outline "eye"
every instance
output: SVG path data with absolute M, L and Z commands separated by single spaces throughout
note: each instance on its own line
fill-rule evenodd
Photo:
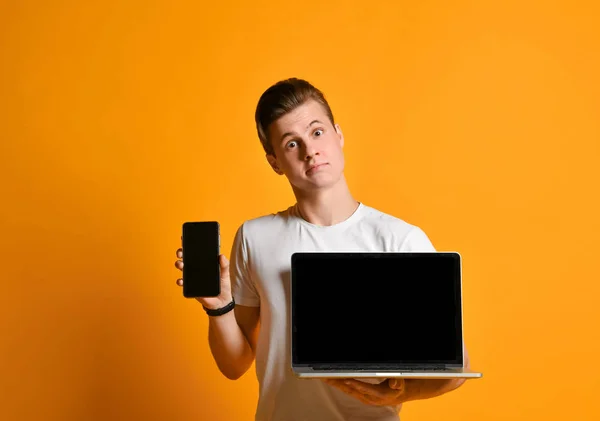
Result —
M 317 136 L 319 136 L 323 134 L 323 130 L 322 129 L 318 129 L 313 133 Z
M 296 146 L 296 141 L 292 141 L 288 143 L 287 146 L 289 148 L 294 148 L 292 147 Z

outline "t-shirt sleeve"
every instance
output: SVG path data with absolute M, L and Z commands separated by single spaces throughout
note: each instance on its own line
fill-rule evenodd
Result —
M 402 247 L 402 251 L 413 252 L 435 252 L 436 250 L 426 233 L 420 228 L 416 226 L 414 226 L 408 234 L 404 243 Z
M 236 233 L 232 247 L 230 261 L 230 275 L 232 295 L 236 303 L 243 306 L 247 306 L 256 307 L 260 305 L 260 299 L 250 273 L 248 260 L 247 243 L 244 237 L 244 225 L 242 224 Z

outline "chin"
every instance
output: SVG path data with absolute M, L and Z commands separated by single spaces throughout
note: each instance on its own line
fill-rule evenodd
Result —
M 302 180 L 292 184 L 294 188 L 302 191 L 313 191 L 324 190 L 332 188 L 338 184 L 341 178 L 333 179 L 329 177 L 324 177 L 319 180 Z

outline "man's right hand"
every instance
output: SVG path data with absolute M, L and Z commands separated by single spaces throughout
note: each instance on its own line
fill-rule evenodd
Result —
M 208 309 L 218 309 L 224 307 L 232 301 L 232 296 L 229 269 L 229 262 L 225 255 L 219 255 L 220 271 L 220 280 L 221 294 L 217 297 L 199 297 L 195 299 Z M 174 265 L 181 271 L 183 270 L 183 249 L 179 248 L 176 253 L 177 257 L 177 260 Z M 183 278 L 177 279 L 177 283 L 181 288 L 183 285 Z

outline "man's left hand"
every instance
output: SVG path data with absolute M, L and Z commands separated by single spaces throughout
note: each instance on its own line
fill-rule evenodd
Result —
M 397 405 L 409 400 L 415 399 L 418 391 L 413 388 L 411 384 L 404 379 L 396 378 L 398 379 L 390 379 L 379 384 L 369 384 L 353 379 L 323 379 L 325 383 L 337 388 L 361 401 L 366 404 L 380 406 Z

